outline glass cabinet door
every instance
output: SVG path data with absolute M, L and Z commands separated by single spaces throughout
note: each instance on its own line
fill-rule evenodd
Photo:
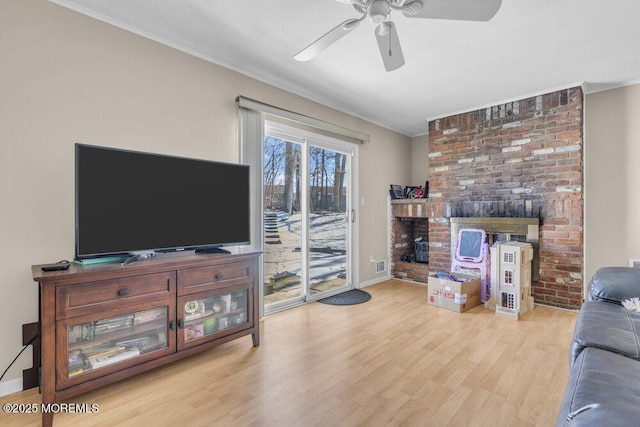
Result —
M 173 352 L 175 347 L 175 340 L 169 335 L 176 333 L 169 330 L 170 308 L 167 304 L 159 307 L 133 312 L 97 320 L 86 320 L 86 316 L 76 319 L 71 319 L 64 321 L 61 330 L 67 333 L 62 337 L 66 339 L 66 354 L 62 356 L 66 367 L 66 375 L 61 380 L 63 386 L 67 386 L 73 383 L 74 378 L 88 376 L 99 376 L 107 373 L 107 368 L 128 361 L 132 364 L 140 363 L 147 353 L 157 352 L 150 357 L 155 358 L 159 352 Z M 95 371 L 106 371 L 100 374 Z
M 202 338 L 217 336 L 218 332 L 237 327 L 241 328 L 245 327 L 249 321 L 248 315 L 249 301 L 249 289 L 245 287 L 241 289 L 223 289 L 215 292 L 203 293 L 181 297 L 178 308 L 179 312 L 179 319 L 178 342 L 186 344 L 194 342 L 200 344 Z

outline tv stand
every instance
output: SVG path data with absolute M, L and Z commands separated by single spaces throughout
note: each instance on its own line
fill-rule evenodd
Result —
M 32 266 L 33 279 L 39 283 L 39 327 L 41 346 L 41 376 L 40 385 L 43 405 L 51 405 L 62 402 L 80 394 L 204 351 L 226 342 L 250 335 L 254 347 L 259 345 L 259 251 L 232 248 L 232 254 L 195 255 L 192 251 L 158 255 L 145 262 L 131 264 L 124 268 L 118 262 L 87 266 L 73 263 L 66 271 L 43 272 L 40 265 Z M 52 427 L 54 412 L 42 411 L 43 427 Z M 207 357 L 214 359 L 219 355 L 212 352 Z
M 220 247 L 207 247 L 209 248 L 204 248 L 196 249 L 195 252 L 197 254 L 228 254 L 232 253 L 228 250 L 224 249 Z

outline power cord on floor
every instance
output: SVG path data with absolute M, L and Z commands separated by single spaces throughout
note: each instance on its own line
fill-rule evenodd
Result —
M 39 334 L 36 334 L 23 348 L 13 360 L 6 369 L 0 376 L 0 382 L 2 379 L 8 371 L 13 365 L 19 357 L 26 349 L 28 346 L 32 344 L 35 339 L 39 337 Z

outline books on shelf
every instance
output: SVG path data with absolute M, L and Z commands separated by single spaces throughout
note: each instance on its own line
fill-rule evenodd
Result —
M 68 364 L 69 378 L 82 374 L 86 372 L 135 357 L 149 352 L 167 347 L 166 334 L 159 332 L 156 334 L 142 336 L 116 341 L 111 341 L 75 350 L 69 351 Z
M 83 367 L 79 367 L 79 368 L 72 370 L 70 367 L 68 377 L 71 378 L 72 378 L 78 375 L 85 373 L 85 369 Z
M 89 363 L 92 369 L 96 369 L 129 359 L 140 355 L 140 351 L 136 348 L 132 349 L 126 350 L 114 355 L 97 357 L 89 359 Z
M 121 340 L 116 342 L 115 344 L 116 346 L 131 347 L 140 347 L 145 346 L 149 344 L 151 340 L 151 336 L 142 336 L 144 337 L 140 337 L 126 340 Z
M 135 329 L 134 326 L 167 318 L 167 307 L 152 309 L 68 327 L 69 345 L 73 343 L 73 347 L 69 347 L 68 360 L 68 379 L 112 364 L 120 362 L 160 349 L 167 348 L 166 325 L 158 325 L 147 328 Z M 118 331 L 125 331 L 129 329 L 131 331 L 110 336 L 105 334 Z
M 157 320 L 166 317 L 166 308 L 164 307 L 135 313 L 134 322 L 133 320 L 134 325 L 137 325 Z
M 77 342 L 94 340 L 95 336 L 117 331 L 128 329 L 134 326 L 158 320 L 166 317 L 166 308 L 162 307 L 156 309 L 148 310 L 136 313 L 97 321 L 79 325 L 72 326 L 68 328 L 68 335 L 69 343 L 72 344 Z
M 142 354 L 161 348 L 167 347 L 166 339 L 164 342 L 158 338 L 151 336 L 146 336 L 128 340 L 120 341 L 116 342 L 116 346 L 124 346 L 128 349 L 132 349 L 134 348 L 139 350 L 141 355 Z
M 84 372 L 83 368 L 85 364 L 85 360 L 80 350 L 77 350 L 69 352 L 69 364 L 68 368 L 70 377 L 75 373 L 80 373 Z
M 121 316 L 98 321 L 95 322 L 94 329 L 94 334 L 98 335 L 106 333 L 130 328 L 133 324 L 134 314 L 129 315 Z
M 90 359 L 93 358 L 98 358 L 114 356 L 119 354 L 125 351 L 127 349 L 123 346 L 118 346 L 120 347 L 113 347 L 105 349 L 101 351 L 95 352 L 85 352 L 85 356 Z
M 69 343 L 74 343 L 80 341 L 89 341 L 94 339 L 94 322 L 83 324 L 75 325 L 68 328 L 68 337 Z

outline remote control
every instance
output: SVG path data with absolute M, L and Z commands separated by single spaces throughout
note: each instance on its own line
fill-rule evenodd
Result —
M 67 270 L 69 267 L 70 263 L 68 262 L 61 262 L 63 263 L 58 263 L 45 265 L 41 267 L 42 271 L 48 272 L 49 271 L 56 271 Z

